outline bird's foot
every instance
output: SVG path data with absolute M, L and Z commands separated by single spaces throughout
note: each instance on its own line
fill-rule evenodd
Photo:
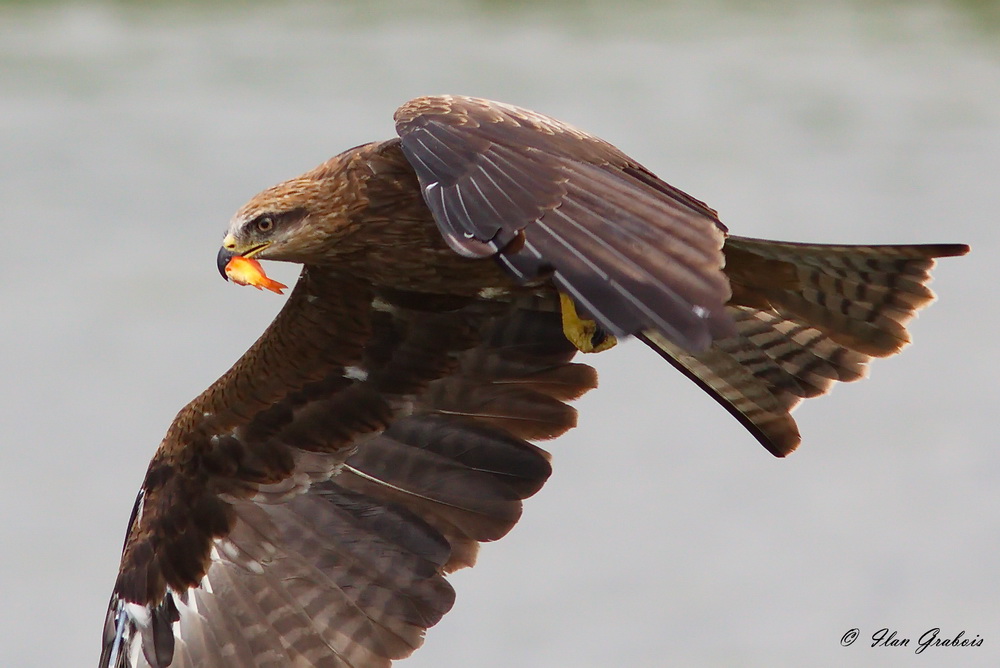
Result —
M 565 294 L 560 292 L 561 313 L 564 333 L 568 340 L 576 346 L 578 350 L 585 353 L 600 352 L 608 349 L 616 345 L 617 341 L 616 337 L 607 332 L 594 321 L 581 318 L 578 314 L 572 298 Z

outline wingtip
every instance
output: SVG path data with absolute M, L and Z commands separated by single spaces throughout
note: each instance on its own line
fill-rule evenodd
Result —
M 105 625 L 104 640 L 98 668 L 120 668 L 124 667 L 122 648 L 125 641 L 125 627 L 127 620 L 127 615 L 124 609 L 124 602 L 114 594 L 109 604 Z

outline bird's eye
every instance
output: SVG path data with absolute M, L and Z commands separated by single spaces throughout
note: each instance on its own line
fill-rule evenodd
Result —
M 264 215 L 257 218 L 255 222 L 258 231 L 265 233 L 270 231 L 273 228 L 274 224 L 272 217 Z

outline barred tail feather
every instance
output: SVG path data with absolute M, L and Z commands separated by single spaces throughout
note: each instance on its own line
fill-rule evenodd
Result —
M 782 457 L 796 449 L 801 439 L 791 412 L 803 399 L 827 393 L 836 381 L 849 382 L 865 377 L 870 358 L 893 355 L 910 341 L 905 324 L 935 297 L 927 286 L 935 257 L 963 255 L 969 247 L 961 245 L 897 246 L 834 246 L 799 244 L 730 237 L 726 241 L 727 273 L 733 285 L 733 298 L 726 308 L 736 324 L 736 334 L 715 340 L 708 350 L 693 355 L 677 346 L 661 333 L 649 329 L 638 337 L 703 388 L 741 422 L 772 454 Z
M 927 286 L 936 257 L 964 255 L 969 247 L 961 244 L 875 246 L 820 245 L 779 242 L 730 236 L 726 242 L 727 273 L 734 286 L 733 304 L 772 308 L 820 330 L 842 345 L 875 357 L 891 356 L 911 341 L 905 326 L 919 310 L 933 301 L 935 295 Z M 768 271 L 758 271 L 757 267 L 767 264 Z M 775 273 L 783 278 L 775 282 Z M 744 305 L 741 296 L 750 301 Z
M 716 341 L 707 351 L 692 355 L 681 349 L 655 331 L 646 331 L 638 337 L 699 385 L 744 425 L 766 449 L 776 456 L 783 457 L 796 449 L 801 441 L 798 428 L 790 413 L 803 399 L 826 393 L 835 381 L 852 381 L 864 377 L 869 356 L 845 348 L 819 330 L 769 312 L 743 307 L 729 307 L 737 328 L 737 335 Z

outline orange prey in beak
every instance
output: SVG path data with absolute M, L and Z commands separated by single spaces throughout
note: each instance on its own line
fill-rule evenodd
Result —
M 288 286 L 267 277 L 259 262 L 253 259 L 234 254 L 225 266 L 225 274 L 228 279 L 240 285 L 250 285 L 258 289 L 266 289 L 279 294 Z

